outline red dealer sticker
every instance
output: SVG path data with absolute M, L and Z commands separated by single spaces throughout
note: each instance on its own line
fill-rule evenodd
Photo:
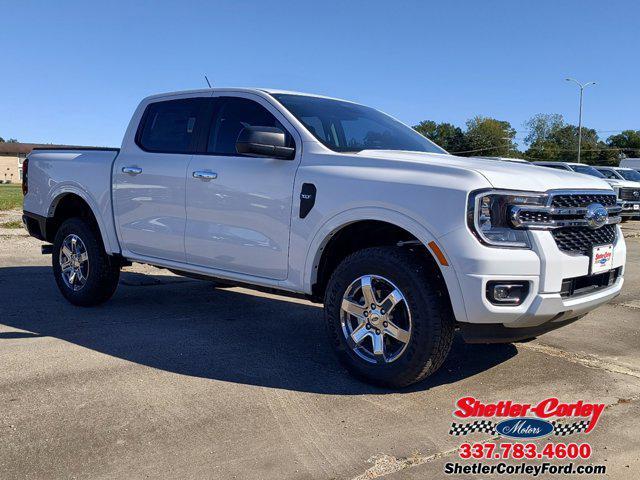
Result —
M 463 419 L 472 418 L 490 418 L 503 419 L 527 417 L 536 417 L 540 419 L 564 419 L 575 417 L 585 419 L 579 422 L 584 428 L 583 432 L 588 433 L 595 428 L 600 417 L 605 408 L 605 404 L 590 403 L 581 400 L 571 403 L 561 402 L 558 398 L 552 397 L 543 400 L 534 405 L 527 403 L 520 403 L 509 400 L 492 403 L 484 403 L 473 397 L 463 397 L 456 402 L 456 410 L 452 413 L 455 417 Z
M 603 245 L 594 247 L 593 249 L 591 265 L 591 274 L 595 274 L 602 273 L 609 271 L 612 267 L 613 253 L 613 245 L 609 244 L 610 245 Z

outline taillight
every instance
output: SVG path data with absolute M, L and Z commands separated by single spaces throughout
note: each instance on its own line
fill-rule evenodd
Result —
M 30 159 L 26 158 L 23 163 L 22 166 L 22 192 L 25 196 L 28 192 L 28 164 L 29 160 Z

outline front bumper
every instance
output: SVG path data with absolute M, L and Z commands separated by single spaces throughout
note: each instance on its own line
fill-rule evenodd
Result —
M 612 284 L 589 291 L 566 294 L 567 279 L 588 277 L 590 262 L 589 256 L 569 254 L 559 249 L 550 231 L 531 231 L 532 249 L 491 248 L 479 243 L 467 229 L 461 228 L 440 238 L 440 244 L 448 253 L 462 293 L 462 301 L 451 298 L 457 320 L 470 339 L 474 337 L 486 342 L 492 335 L 498 341 L 511 341 L 535 336 L 568 323 L 609 301 L 620 293 L 624 280 L 624 267 L 626 260 L 626 247 L 620 227 L 616 227 L 617 233 L 613 251 L 612 268 L 617 269 L 618 274 Z M 486 296 L 486 286 L 489 281 L 528 281 L 530 287 L 528 295 L 521 305 L 514 306 L 491 304 Z M 512 330 L 511 334 L 503 329 Z
M 640 201 L 626 201 L 622 200 L 617 203 L 623 209 L 620 215 L 626 218 L 633 217 L 640 217 Z
M 572 323 L 582 317 L 577 315 L 577 317 L 565 320 L 551 321 L 545 323 L 541 325 L 530 327 L 506 327 L 502 324 L 480 324 L 464 323 L 460 324 L 462 336 L 466 343 L 508 343 L 522 341 L 531 339 L 548 332 Z

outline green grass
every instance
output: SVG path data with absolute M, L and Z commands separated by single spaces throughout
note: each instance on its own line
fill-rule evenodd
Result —
M 18 229 L 23 227 L 22 221 L 16 220 L 15 221 L 11 221 L 2 223 L 0 223 L 0 228 L 14 229 Z
M 0 186 L 0 211 L 5 210 L 18 210 L 22 208 L 23 201 L 23 197 L 21 188 L 20 184 L 4 184 Z

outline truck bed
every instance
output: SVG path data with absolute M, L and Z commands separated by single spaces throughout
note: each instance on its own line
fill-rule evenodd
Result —
M 111 195 L 111 171 L 113 162 L 121 150 L 117 148 L 85 148 L 53 147 L 51 148 L 35 148 L 28 156 L 28 166 L 29 190 L 24 199 L 24 211 L 35 218 L 45 219 L 52 216 L 60 199 L 69 194 L 77 195 L 89 204 L 95 214 L 108 253 L 118 253 L 119 249 L 112 216 Z

